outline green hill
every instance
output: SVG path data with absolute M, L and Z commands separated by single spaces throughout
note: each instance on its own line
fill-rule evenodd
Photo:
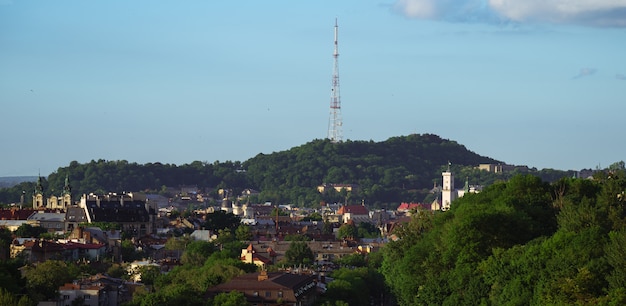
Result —
M 332 143 L 328 140 L 316 140 L 290 150 L 268 154 L 260 154 L 246 161 L 243 165 L 252 184 L 264 191 L 270 191 L 277 196 L 279 201 L 286 198 L 299 205 L 314 201 L 316 191 L 311 188 L 325 183 L 334 184 L 356 184 L 360 187 L 358 193 L 349 195 L 354 202 L 364 201 L 369 204 L 395 203 L 405 201 L 421 201 L 433 186 L 433 182 L 440 179 L 442 170 L 450 163 L 456 168 L 473 167 L 481 163 L 503 163 L 491 158 L 482 156 L 468 150 L 461 144 L 431 134 L 414 134 L 409 136 L 393 137 L 381 142 L 365 141 L 348 141 L 340 143 Z M 325 201 L 342 201 L 341 197 L 326 195 Z
M 457 178 L 456 185 L 461 187 L 467 178 L 472 184 L 488 185 L 498 180 L 506 180 L 512 174 L 497 174 L 479 171 L 475 167 L 481 163 L 504 163 L 470 151 L 456 142 L 430 134 L 414 134 L 406 136 L 393 137 L 381 142 L 367 141 L 347 141 L 333 144 L 328 140 L 315 140 L 288 150 L 266 154 L 260 154 L 244 162 L 232 161 L 208 163 L 196 161 L 181 165 L 155 163 L 139 164 L 123 160 L 119 161 L 96 160 L 83 164 L 73 161 L 66 167 L 61 167 L 42 181 L 47 195 L 62 190 L 66 175 L 70 179 L 74 196 L 79 197 L 82 193 L 99 192 L 141 191 L 164 192 L 166 186 L 195 185 L 204 190 L 223 188 L 231 189 L 234 196 L 247 188 L 261 191 L 260 195 L 250 199 L 251 202 L 291 203 L 301 206 L 315 206 L 322 202 L 363 203 L 370 206 L 389 207 L 401 202 L 431 200 L 429 193 L 435 183 L 441 181 L 441 172 L 450 164 Z M 0 203 L 9 203 L 17 201 L 23 190 L 33 191 L 32 183 L 24 183 L 10 188 L 0 189 Z M 358 185 L 358 189 L 350 193 L 330 192 L 319 194 L 316 187 L 324 183 L 331 184 L 349 184 Z M 569 174 L 564 171 L 551 170 L 547 172 L 549 182 Z

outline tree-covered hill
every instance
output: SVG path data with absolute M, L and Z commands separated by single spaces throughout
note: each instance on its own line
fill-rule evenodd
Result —
M 404 201 L 425 201 L 434 183 L 441 181 L 441 172 L 450 164 L 456 175 L 456 185 L 461 187 L 466 179 L 473 184 L 488 185 L 496 181 L 508 179 L 511 174 L 497 174 L 480 171 L 475 168 L 479 163 L 503 163 L 497 160 L 474 153 L 458 143 L 430 134 L 414 134 L 406 136 L 393 137 L 381 142 L 367 141 L 347 141 L 333 144 L 328 140 L 316 140 L 284 151 L 258 155 L 244 162 L 232 161 L 210 163 L 197 161 L 181 165 L 154 163 L 141 164 L 125 161 L 94 160 L 83 164 L 73 161 L 66 167 L 62 167 L 42 180 L 46 194 L 59 194 L 68 176 L 76 200 L 81 194 L 95 192 L 147 191 L 162 192 L 165 186 L 196 185 L 199 189 L 213 190 L 217 188 L 232 189 L 234 196 L 247 188 L 259 190 L 262 194 L 249 200 L 258 202 L 291 203 L 302 206 L 314 206 L 322 202 L 346 202 L 389 207 Z M 0 190 L 0 203 L 10 203 L 19 201 L 22 192 L 26 191 L 26 201 L 30 201 L 34 185 L 30 182 Z M 331 184 L 354 184 L 360 187 L 351 193 L 330 191 L 320 195 L 316 187 L 324 183 Z M 550 170 L 548 182 L 569 174 L 562 171 Z
M 463 145 L 431 134 L 414 134 L 409 136 L 393 137 L 381 142 L 365 141 L 348 141 L 340 143 L 333 143 L 326 139 L 313 141 L 286 151 L 269 154 L 260 154 L 250 159 L 243 164 L 253 185 L 264 191 L 271 191 L 281 199 L 286 198 L 297 204 L 313 201 L 316 191 L 311 188 L 322 184 L 357 184 L 360 190 L 348 196 L 357 203 L 363 200 L 369 204 L 395 203 L 403 201 L 422 201 L 425 195 L 433 186 L 433 181 L 440 179 L 442 169 L 450 163 L 459 169 L 464 166 L 474 167 L 481 163 L 502 163 L 493 159 L 479 155 L 466 149 Z M 326 201 L 338 200 L 343 201 L 343 197 L 333 197 L 329 195 Z

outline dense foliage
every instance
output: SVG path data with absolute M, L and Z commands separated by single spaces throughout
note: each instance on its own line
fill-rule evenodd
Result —
M 544 305 L 571 305 L 624 304 L 626 300 L 626 259 L 623 255 L 626 250 L 626 178 L 623 170 L 618 172 L 598 173 L 593 180 L 563 179 L 550 185 L 533 176 L 517 176 L 507 182 L 496 183 L 479 194 L 470 194 L 454 202 L 450 211 L 441 213 L 419 212 L 413 214 L 412 220 L 397 232 L 400 240 L 389 243 L 384 249 L 383 273 L 401 305 L 477 305 L 481 304 Z
M 171 164 L 149 163 L 141 165 L 123 160 L 119 161 L 93 160 L 84 164 L 73 161 L 66 167 L 62 167 L 42 180 L 45 194 L 56 194 L 63 190 L 65 178 L 69 178 L 75 200 L 82 194 L 129 191 L 147 191 L 167 193 L 166 186 L 195 185 L 202 189 L 229 188 L 236 194 L 247 188 L 261 190 L 261 195 L 253 199 L 258 202 L 293 203 L 302 206 L 316 205 L 322 202 L 359 202 L 363 200 L 369 204 L 398 203 L 404 201 L 421 201 L 433 185 L 433 180 L 438 180 L 442 169 L 451 162 L 455 171 L 472 168 L 481 163 L 502 163 L 493 159 L 481 156 L 452 141 L 429 134 L 394 137 L 382 142 L 364 141 L 348 141 L 340 143 L 332 143 L 327 140 L 314 140 L 306 144 L 284 151 L 267 154 L 260 154 L 244 162 L 218 161 L 211 163 L 197 161 L 179 166 Z M 26 203 L 32 203 L 33 182 L 25 182 L 12 187 L 0 189 L 0 203 L 19 203 L 23 192 Z M 358 184 L 359 189 L 352 193 L 330 192 L 319 194 L 316 187 L 324 183 L 335 184 Z M 493 181 L 500 176 L 470 171 L 461 175 L 480 180 L 474 183 Z

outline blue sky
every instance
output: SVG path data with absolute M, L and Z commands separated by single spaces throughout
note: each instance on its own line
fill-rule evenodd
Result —
M 0 176 L 49 174 L 75 160 L 82 163 L 97 159 L 183 164 L 195 161 L 243 161 L 260 153 L 281 151 L 327 136 L 333 59 L 333 28 L 336 17 L 339 24 L 339 66 L 344 139 L 382 141 L 390 137 L 429 132 L 456 141 L 477 153 L 513 164 L 564 170 L 601 167 L 625 159 L 626 69 L 626 0 L 547 0 L 231 1 L 65 1 L 0 0 Z

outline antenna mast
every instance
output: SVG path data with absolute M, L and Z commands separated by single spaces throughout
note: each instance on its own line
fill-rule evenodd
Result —
M 342 130 L 341 107 L 339 84 L 338 55 L 339 57 L 338 48 L 338 29 L 337 20 L 336 18 L 334 29 L 334 53 L 333 51 L 334 66 L 332 78 L 329 125 L 327 138 L 331 140 L 332 143 L 342 142 Z

